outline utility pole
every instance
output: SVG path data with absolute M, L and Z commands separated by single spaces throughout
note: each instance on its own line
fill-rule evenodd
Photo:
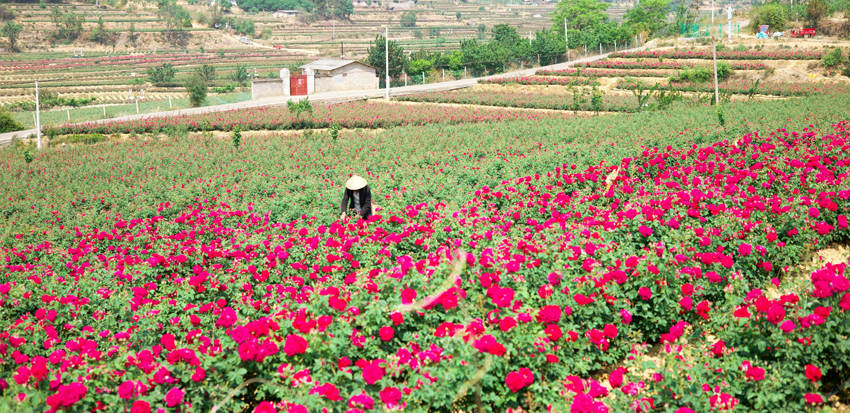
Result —
M 388 24 L 385 28 L 385 88 L 385 98 L 388 102 L 390 99 L 390 87 L 389 64 L 388 39 Z
M 732 6 L 733 5 L 729 4 L 727 10 L 728 30 L 727 29 L 728 35 L 727 34 L 728 41 L 730 41 L 731 43 L 732 37 L 732 19 L 733 11 Z
M 715 95 L 715 105 L 719 105 L 718 79 L 717 70 L 716 46 L 716 43 L 714 43 L 713 48 L 713 55 L 714 73 Z
M 711 24 L 714 24 L 714 0 L 711 0 Z
M 39 99 L 38 82 L 36 79 L 35 84 L 35 92 L 36 104 L 35 103 L 36 110 L 36 119 L 37 141 L 37 149 L 42 149 L 41 138 L 40 116 Z
M 571 60 L 570 59 L 569 52 L 568 35 L 568 31 L 566 18 L 564 18 L 565 41 L 565 45 L 567 61 Z

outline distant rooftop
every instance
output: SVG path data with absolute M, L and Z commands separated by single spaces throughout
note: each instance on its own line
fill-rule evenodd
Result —
M 336 59 L 320 59 L 301 66 L 302 69 L 306 69 L 321 70 L 329 71 L 337 69 L 348 65 L 352 63 L 360 63 L 354 60 Z

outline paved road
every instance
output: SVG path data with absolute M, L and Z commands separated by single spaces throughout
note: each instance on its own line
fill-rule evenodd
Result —
M 536 67 L 488 76 L 402 87 L 390 88 L 391 96 L 399 96 L 419 93 L 452 90 L 473 86 L 482 80 L 499 77 L 526 76 L 534 74 L 537 70 L 556 70 L 566 68 L 578 63 L 584 63 L 602 59 L 608 57 L 607 53 L 541 67 Z M 168 111 L 139 114 L 92 121 L 81 123 L 104 123 L 118 121 L 134 120 L 155 117 L 165 117 L 196 114 L 270 106 L 285 105 L 288 100 L 296 101 L 304 99 L 309 96 L 283 96 L 234 103 Z M 339 102 L 383 97 L 386 93 L 384 89 L 348 91 L 317 93 L 310 95 L 309 99 L 314 102 Z M 9 144 L 14 137 L 22 138 L 36 134 L 36 129 L 18 131 L 0 134 L 0 145 Z M 643 48 L 629 49 L 638 50 Z

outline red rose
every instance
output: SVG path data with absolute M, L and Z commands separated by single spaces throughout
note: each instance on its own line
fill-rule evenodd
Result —
M 149 402 L 142 400 L 137 400 L 131 405 L 130 413 L 150 413 L 151 411 Z
M 809 404 L 814 404 L 823 403 L 823 399 L 821 395 L 820 394 L 812 393 L 806 393 L 804 396 L 805 401 Z
M 750 367 L 746 372 L 746 377 L 751 380 L 755 381 L 759 381 L 763 380 L 765 376 L 765 372 L 763 368 L 757 367 Z
M 276 413 L 277 411 L 273 404 L 272 403 L 267 401 L 263 401 L 254 409 L 253 413 Z
M 537 321 L 541 323 L 555 323 L 559 321 L 562 315 L 562 311 L 560 307 L 556 305 L 548 305 L 541 308 L 537 316 Z
M 516 392 L 521 389 L 533 383 L 533 374 L 530 369 L 526 368 L 522 368 L 517 371 L 508 373 L 506 377 L 505 382 L 508 387 L 511 391 Z
M 284 346 L 284 351 L 289 357 L 299 354 L 304 353 L 309 346 L 307 340 L 300 336 L 295 334 L 291 334 L 287 336 Z
M 808 363 L 805 367 L 805 376 L 814 383 L 819 380 L 822 376 L 822 372 L 818 367 Z
M 393 328 L 388 326 L 385 326 L 379 329 L 379 335 L 382 341 L 391 341 L 394 336 L 394 332 Z
M 173 407 L 178 405 L 182 403 L 184 396 L 184 391 L 176 387 L 169 390 L 166 395 L 165 398 L 166 403 L 169 407 Z
M 401 399 L 402 395 L 400 390 L 396 387 L 389 387 L 380 391 L 379 395 L 383 403 L 389 408 L 396 406 Z
M 381 360 L 377 360 L 365 366 L 362 370 L 362 376 L 365 382 L 370 385 L 375 383 L 382 379 L 384 375 L 384 369 L 380 366 Z

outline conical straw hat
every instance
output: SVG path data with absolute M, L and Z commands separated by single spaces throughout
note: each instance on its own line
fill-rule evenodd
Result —
M 353 175 L 345 182 L 345 187 L 350 190 L 358 190 L 364 188 L 368 183 L 364 178 L 357 175 Z

